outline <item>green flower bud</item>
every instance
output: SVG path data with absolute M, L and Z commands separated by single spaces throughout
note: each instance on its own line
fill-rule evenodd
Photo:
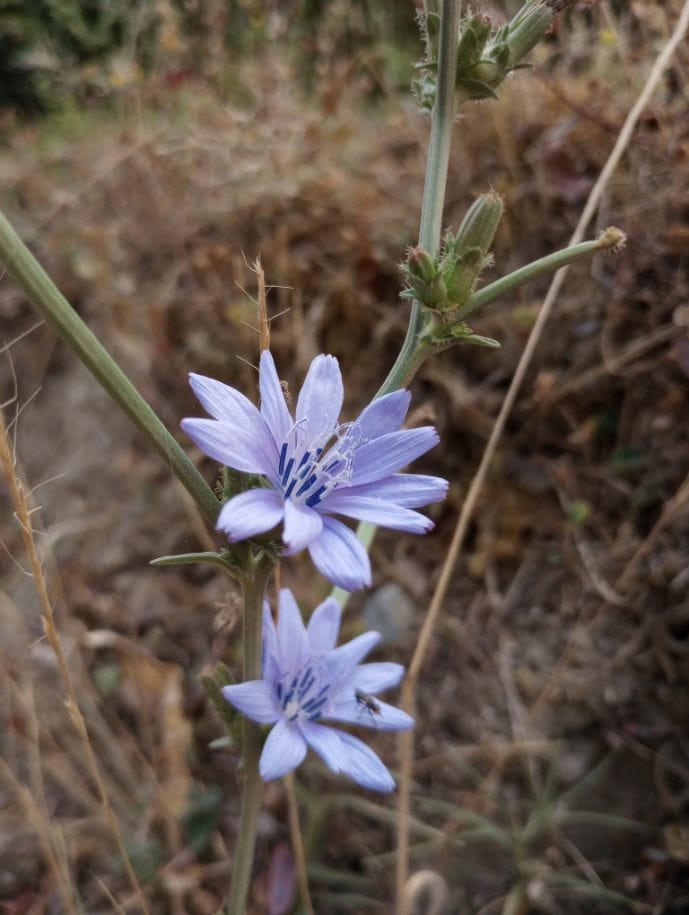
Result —
M 424 305 L 433 308 L 441 309 L 447 304 L 448 298 L 448 291 L 443 277 L 439 274 L 428 284 L 424 292 L 424 296 L 421 300 Z
M 428 282 L 432 280 L 438 272 L 438 264 L 435 258 L 419 245 L 417 247 L 409 249 L 407 259 L 407 266 L 409 275 L 420 278 Z
M 457 69 L 457 88 L 459 101 L 474 100 L 496 97 L 495 91 L 511 71 L 521 66 L 521 61 L 547 32 L 555 16 L 558 0 L 528 0 L 509 23 L 496 30 L 491 37 L 489 19 L 474 16 L 464 22 L 460 38 Z M 568 5 L 571 0 L 559 0 Z
M 445 247 L 446 253 L 452 253 L 459 257 L 464 250 L 477 248 L 485 255 L 489 251 L 504 211 L 504 206 L 501 196 L 492 191 L 478 197 L 470 207 L 465 216 L 456 235 L 447 239 Z
M 406 263 L 401 266 L 402 272 L 409 286 L 400 294 L 407 298 L 412 297 L 427 307 L 435 309 L 441 309 L 447 304 L 448 294 L 446 283 L 440 271 L 438 260 L 421 247 L 417 246 L 408 250 Z
M 512 70 L 535 46 L 539 42 L 549 29 L 555 14 L 551 8 L 543 3 L 536 0 L 536 2 L 527 3 L 515 16 L 509 25 L 505 42 L 510 50 L 509 66 Z
M 426 55 L 428 60 L 437 60 L 438 52 L 440 25 L 440 16 L 439 3 L 434 0 L 429 0 L 425 5 L 425 12 L 419 11 L 417 15 L 419 26 L 426 45 Z
M 473 294 L 479 275 L 485 264 L 486 259 L 479 248 L 472 248 L 464 251 L 456 262 L 443 273 L 447 286 L 449 299 L 455 307 L 463 305 Z
M 479 197 L 472 205 L 466 215 L 456 235 L 448 235 L 446 239 L 440 269 L 447 288 L 449 300 L 454 307 L 454 311 L 466 303 L 473 294 L 481 272 L 491 261 L 489 251 L 504 210 L 501 197 L 492 191 Z
M 460 74 L 472 68 L 476 63 L 480 61 L 491 32 L 491 19 L 486 16 L 475 16 L 462 22 L 457 54 L 457 72 Z

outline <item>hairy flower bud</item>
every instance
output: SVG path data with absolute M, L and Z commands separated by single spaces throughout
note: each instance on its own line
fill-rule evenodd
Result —
M 446 283 L 437 260 L 420 246 L 408 250 L 406 263 L 400 267 L 409 286 L 401 293 L 402 297 L 411 297 L 427 307 L 437 309 L 441 309 L 447 304 L 448 294 Z
M 438 271 L 438 263 L 421 245 L 413 248 L 409 249 L 407 260 L 407 265 L 409 274 L 428 282 L 432 281 Z
M 441 266 L 441 271 L 447 287 L 449 301 L 456 307 L 460 307 L 468 301 L 474 291 L 481 272 L 491 261 L 489 251 L 504 210 L 501 197 L 492 191 L 477 198 L 468 211 L 456 235 L 447 235 Z
M 478 197 L 468 210 L 457 233 L 452 240 L 452 250 L 459 254 L 463 249 L 477 248 L 485 255 L 489 251 L 504 211 L 504 206 L 501 196 L 495 192 L 491 191 Z M 447 243 L 446 251 L 451 247 Z
M 509 50 L 509 68 L 513 69 L 530 52 L 546 33 L 550 27 L 554 16 L 553 10 L 546 3 L 536 2 L 525 5 L 515 16 L 509 25 L 505 42 Z
M 457 71 L 457 89 L 459 101 L 478 100 L 497 97 L 495 91 L 511 71 L 521 66 L 521 61 L 547 32 L 555 15 L 554 0 L 549 3 L 542 0 L 528 0 L 509 23 L 491 33 L 490 21 L 486 17 L 472 16 L 463 20 L 459 44 Z

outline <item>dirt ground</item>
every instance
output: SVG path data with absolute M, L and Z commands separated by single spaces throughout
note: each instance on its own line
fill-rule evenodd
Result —
M 500 443 L 427 658 L 419 692 L 412 811 L 412 868 L 440 874 L 451 913 L 506 912 L 502 901 L 512 892 L 515 913 L 684 913 L 689 911 L 689 629 L 688 570 L 689 214 L 688 56 L 686 46 L 647 109 L 601 208 L 597 229 L 617 224 L 630 238 L 624 252 L 577 266 L 569 276 Z M 178 432 L 181 417 L 201 414 L 185 380 L 189 370 L 212 375 L 255 397 L 255 278 L 247 266 L 259 254 L 271 285 L 272 348 L 281 374 L 295 392 L 316 352 L 333 352 L 342 364 L 349 418 L 367 402 L 393 362 L 407 323 L 397 264 L 417 234 L 428 126 L 411 101 L 392 97 L 373 112 L 357 105 L 357 85 L 337 85 L 306 103 L 294 87 L 287 66 L 274 58 L 252 71 L 253 106 L 222 104 L 204 84 L 131 90 L 109 114 L 84 111 L 49 125 L 16 126 L 0 153 L 1 206 L 70 300 L 212 482 L 218 470 Z M 210 567 L 150 568 L 154 557 L 221 544 L 144 441 L 5 276 L 0 283 L 2 336 L 13 344 L 0 365 L 5 395 L 22 408 L 13 429 L 19 470 L 34 492 L 35 520 L 62 637 L 113 806 L 153 913 L 215 913 L 231 879 L 225 861 L 237 838 L 239 749 L 216 742 L 225 730 L 199 679 L 218 660 L 238 671 L 240 652 L 236 588 Z M 456 226 L 475 195 L 491 187 L 505 196 L 506 216 L 496 239 L 491 279 L 564 245 L 668 29 L 668 18 L 641 2 L 626 16 L 587 20 L 541 52 L 542 66 L 509 82 L 499 102 L 465 108 L 456 126 L 445 223 Z M 86 913 L 136 910 L 64 700 L 55 661 L 47 645 L 7 491 L 3 487 L 2 714 L 0 801 L 0 898 L 6 914 L 65 912 L 44 851 L 57 841 Z M 374 590 L 351 599 L 345 633 L 373 627 L 386 632 L 379 657 L 408 662 L 462 503 L 547 286 L 540 280 L 474 319 L 475 331 L 502 341 L 498 352 L 464 346 L 433 358 L 414 381 L 412 423 L 435 422 L 442 444 L 414 466 L 452 481 L 448 501 L 429 510 L 437 529 L 424 539 L 381 531 L 373 547 Z M 356 789 L 309 757 L 297 783 L 316 912 L 390 912 L 394 867 L 394 796 L 381 799 Z M 292 912 L 292 876 L 284 788 L 278 782 L 267 787 L 252 896 L 255 912 Z M 296 557 L 280 573 L 308 610 L 328 592 L 305 557 Z M 394 771 L 398 751 L 393 737 L 372 732 L 371 742 Z M 38 802 L 34 820 L 11 772 Z

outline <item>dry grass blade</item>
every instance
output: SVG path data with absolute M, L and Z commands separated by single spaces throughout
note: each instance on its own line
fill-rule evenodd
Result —
M 403 709 L 413 714 L 416 687 L 433 631 L 446 595 L 458 556 L 496 449 L 524 378 L 569 268 L 562 268 L 554 276 L 534 325 L 495 423 L 465 501 L 422 628 L 403 688 Z M 672 34 L 658 56 L 634 105 L 629 112 L 610 154 L 590 193 L 580 219 L 570 240 L 571 245 L 581 241 L 599 205 L 604 192 L 629 143 L 641 115 L 689 27 L 689 0 L 685 1 Z M 409 915 L 410 910 L 403 891 L 408 879 L 409 818 L 413 748 L 411 732 L 402 732 L 400 739 L 400 772 L 398 847 L 396 890 L 400 915 Z
M 33 580 L 41 605 L 43 626 L 47 638 L 56 656 L 67 694 L 66 705 L 71 719 L 80 737 L 88 765 L 98 790 L 102 805 L 125 869 L 142 911 L 149 915 L 149 909 L 126 850 L 121 830 L 113 812 L 83 716 L 80 709 L 75 688 L 56 625 L 44 575 L 34 538 L 29 509 L 23 486 L 17 475 L 6 429 L 4 414 L 0 411 L 0 463 L 5 473 L 24 544 L 30 563 Z
M 256 274 L 258 283 L 258 307 L 259 329 L 259 352 L 270 349 L 270 326 L 267 313 L 265 274 L 261 264 L 261 260 L 257 257 L 252 268 Z
M 303 908 L 307 915 L 315 915 L 311 900 L 306 869 L 306 859 L 300 825 L 298 807 L 295 786 L 295 781 L 293 773 L 289 773 L 285 778 L 285 783 L 287 792 L 290 836 L 294 855 L 301 902 Z

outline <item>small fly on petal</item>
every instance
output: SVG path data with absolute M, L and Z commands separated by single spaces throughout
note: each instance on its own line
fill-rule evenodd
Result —
M 358 705 L 367 710 L 374 720 L 373 716 L 377 715 L 382 717 L 382 710 L 378 701 L 372 696 L 357 688 L 355 691 L 355 698 Z

